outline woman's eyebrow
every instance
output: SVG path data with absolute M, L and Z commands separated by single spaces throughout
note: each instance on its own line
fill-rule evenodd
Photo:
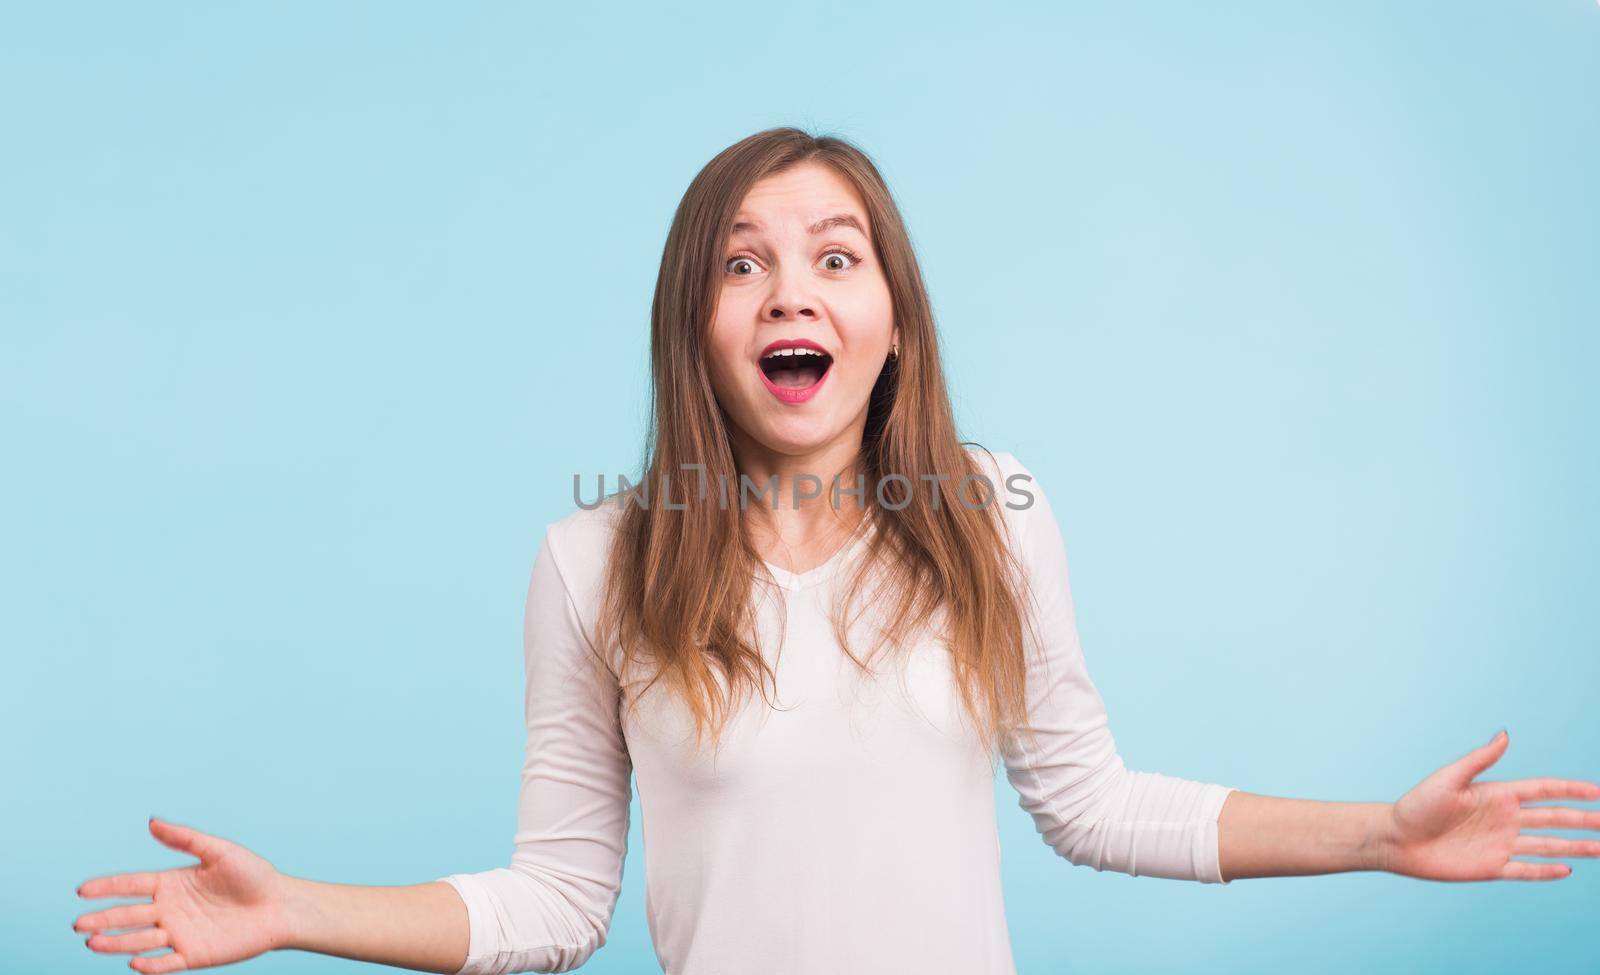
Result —
M 822 219 L 808 228 L 808 233 L 814 235 L 822 233 L 834 227 L 852 227 L 866 237 L 866 231 L 852 214 L 839 214 Z
M 807 228 L 809 234 L 816 235 L 836 227 L 847 227 L 854 228 L 864 236 L 868 236 L 866 231 L 854 215 L 846 213 L 823 218 Z M 762 224 L 752 218 L 740 219 L 731 225 L 730 233 L 751 232 L 762 230 Z

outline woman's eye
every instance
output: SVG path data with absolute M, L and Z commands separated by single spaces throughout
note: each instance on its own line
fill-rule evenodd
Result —
M 729 260 L 726 265 L 726 272 L 738 276 L 745 276 L 754 273 L 755 263 L 749 259 L 742 257 L 737 257 Z
M 832 271 L 845 270 L 855 265 L 855 258 L 844 251 L 830 251 L 824 256 L 822 263 L 825 269 Z

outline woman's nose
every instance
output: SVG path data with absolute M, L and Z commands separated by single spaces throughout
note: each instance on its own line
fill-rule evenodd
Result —
M 766 315 L 771 320 L 783 320 L 791 318 L 806 320 L 815 319 L 816 313 L 809 305 L 778 301 L 773 301 L 768 304 Z
M 813 296 L 806 289 L 806 283 L 801 276 L 791 274 L 782 276 L 776 281 L 772 292 L 763 309 L 763 317 L 770 321 L 795 320 L 815 320 L 818 316 L 818 305 Z

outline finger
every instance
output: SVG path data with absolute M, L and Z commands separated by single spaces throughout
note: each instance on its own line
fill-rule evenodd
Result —
M 1507 732 L 1502 730 L 1486 744 L 1477 748 L 1450 765 L 1450 777 L 1457 785 L 1464 786 L 1492 765 L 1503 755 L 1509 740 Z
M 1512 860 L 1505 864 L 1499 875 L 1501 879 L 1507 879 L 1537 881 L 1562 879 L 1571 874 L 1571 868 L 1564 864 L 1540 863 Z
M 1520 808 L 1519 825 L 1524 828 L 1557 828 L 1600 829 L 1600 811 L 1588 810 L 1559 806 L 1533 806 Z
M 159 872 L 145 871 L 106 876 L 92 879 L 79 886 L 77 895 L 84 898 L 95 898 L 137 896 L 146 897 L 153 896 L 157 885 Z
M 139 904 L 122 905 L 105 910 L 83 915 L 74 922 L 73 930 L 83 932 L 89 932 L 154 923 L 158 913 L 157 907 L 151 901 Z
M 180 953 L 175 952 L 165 954 L 148 956 L 136 956 L 130 959 L 129 966 L 135 970 L 150 975 L 186 970 L 187 966 L 186 961 Z
M 106 953 L 136 953 L 169 946 L 168 931 L 159 927 L 151 927 L 130 933 L 115 935 L 97 933 L 87 938 L 86 945 L 94 951 Z
M 174 849 L 188 853 L 198 858 L 205 864 L 221 857 L 226 848 L 226 841 L 182 825 L 151 817 L 149 824 L 150 831 L 162 843 Z
M 1512 851 L 1515 855 L 1553 857 L 1593 857 L 1600 856 L 1600 841 L 1571 839 L 1559 837 L 1536 835 L 1519 835 L 1513 840 Z
M 1588 781 L 1553 778 L 1522 779 L 1506 783 L 1521 802 L 1538 801 L 1548 799 L 1593 799 L 1600 798 L 1600 784 Z

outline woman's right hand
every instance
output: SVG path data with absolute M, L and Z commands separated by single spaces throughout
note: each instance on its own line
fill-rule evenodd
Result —
M 289 934 L 284 897 L 284 877 L 268 861 L 236 843 L 153 817 L 149 823 L 150 832 L 164 845 L 199 858 L 200 864 L 160 871 L 117 874 L 90 879 L 76 890 L 80 898 L 145 897 L 151 900 L 117 906 L 79 916 L 72 926 L 76 932 L 95 932 L 85 944 L 93 950 L 105 953 L 133 953 L 128 966 L 141 973 L 163 973 L 216 966 L 244 960 L 287 945 Z M 145 957 L 136 953 L 170 946 L 172 953 Z M 148 927 L 117 935 L 102 933 L 109 929 Z

